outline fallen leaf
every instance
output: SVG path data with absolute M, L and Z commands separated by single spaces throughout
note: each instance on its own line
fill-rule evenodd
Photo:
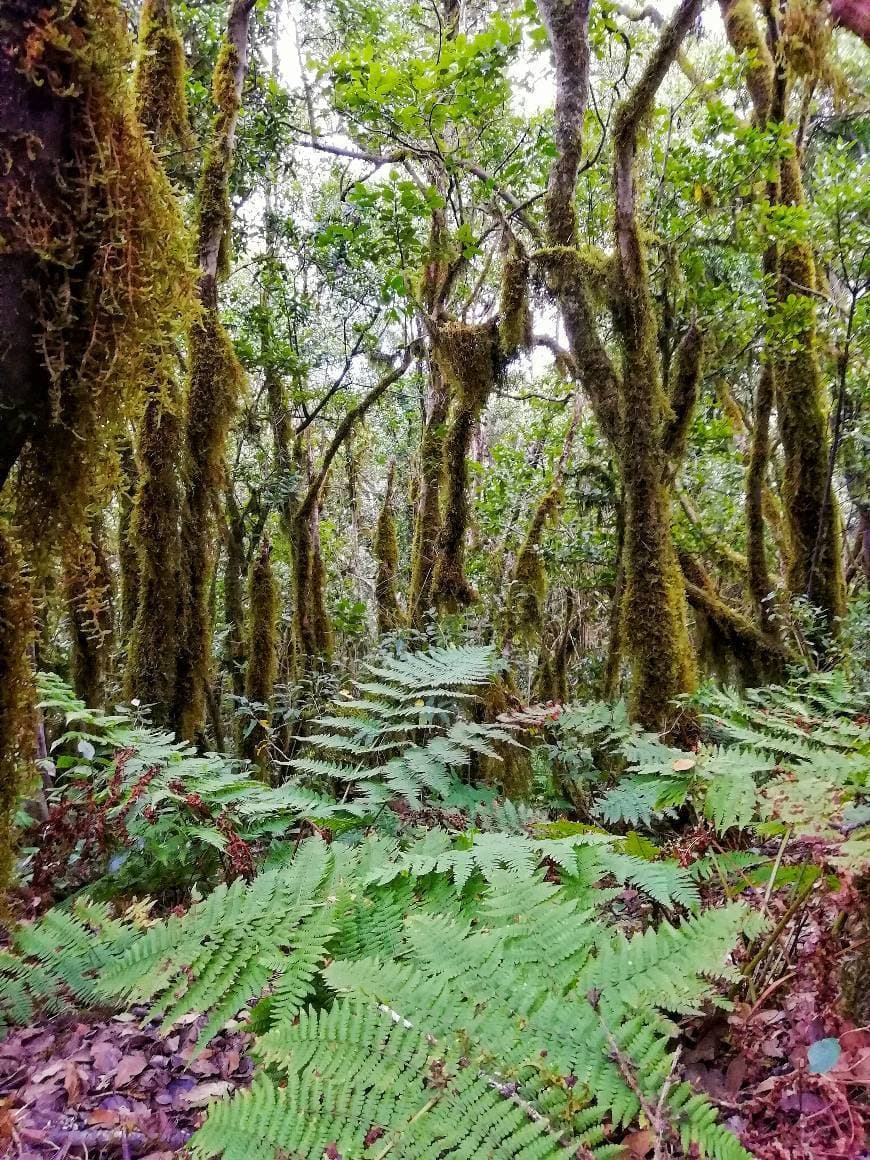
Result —
M 625 1160 L 644 1160 L 654 1147 L 654 1138 L 652 1132 L 648 1129 L 643 1129 L 631 1133 L 625 1137 L 622 1143 L 628 1149 Z
M 143 1071 L 147 1065 L 147 1057 L 141 1052 L 134 1052 L 122 1059 L 117 1068 L 114 1079 L 116 1089 L 124 1086 Z
M 182 1100 L 184 1105 L 190 1107 L 203 1107 L 213 1100 L 227 1096 L 234 1086 L 227 1081 L 220 1080 L 202 1083 L 196 1085 L 183 1095 Z

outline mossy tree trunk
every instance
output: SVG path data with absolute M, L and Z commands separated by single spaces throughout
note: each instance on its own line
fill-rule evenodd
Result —
M 261 716 L 268 712 L 267 707 L 272 697 L 277 673 L 277 636 L 278 590 L 272 567 L 270 540 L 264 535 L 256 552 L 249 571 L 248 584 L 249 622 L 244 693 L 249 702 L 261 707 L 258 712 Z M 259 716 L 254 726 L 244 739 L 245 755 L 257 762 L 263 777 L 268 774 L 268 759 L 264 750 L 267 734 Z
M 208 601 L 209 582 L 214 565 L 215 524 L 213 515 L 224 485 L 226 440 L 244 382 L 243 374 L 218 312 L 218 280 L 228 272 L 231 219 L 229 192 L 236 129 L 246 68 L 248 31 L 255 0 L 231 0 L 226 32 L 213 73 L 213 97 L 216 110 L 197 195 L 197 253 L 200 270 L 199 293 L 201 312 L 189 335 L 190 376 L 185 423 L 186 481 L 182 522 L 181 613 L 176 675 L 174 717 L 177 731 L 188 740 L 201 735 L 205 709 L 205 691 L 210 678 L 212 625 Z
M 405 623 L 405 616 L 398 599 L 397 586 L 398 560 L 399 556 L 395 520 L 392 505 L 393 490 L 395 475 L 395 462 L 392 461 L 389 468 L 383 502 L 378 518 L 373 539 L 373 553 L 377 566 L 375 582 L 375 591 L 378 635 L 392 632 Z
M 120 450 L 121 486 L 118 499 L 119 513 L 117 533 L 120 580 L 120 608 L 119 627 L 121 638 L 124 642 L 129 641 L 135 621 L 140 595 L 140 566 L 139 555 L 133 534 L 132 522 L 135 495 L 138 487 L 138 473 L 132 446 L 129 441 L 125 439 Z
M 245 694 L 245 668 L 246 664 L 244 583 L 245 563 L 245 546 L 244 521 L 232 488 L 228 488 L 226 495 L 226 533 L 225 538 L 226 560 L 223 576 L 224 619 L 226 628 L 224 663 L 229 674 L 233 696 L 240 697 Z
M 826 423 L 826 401 L 820 366 L 815 302 L 817 281 L 814 257 L 808 238 L 793 238 L 778 247 L 775 283 L 775 305 L 789 303 L 792 315 L 799 310 L 799 330 L 788 350 L 777 355 L 774 365 L 775 399 L 784 458 L 783 496 L 788 552 L 786 583 L 792 596 L 805 596 L 821 610 L 827 631 L 835 632 L 846 603 L 841 554 L 841 526 L 838 506 L 828 487 L 829 450 Z M 757 125 L 779 130 L 785 120 L 789 79 L 776 14 L 766 10 L 765 31 L 761 28 L 752 0 L 719 0 L 728 39 L 735 52 L 747 59 L 746 80 Z M 780 158 L 778 200 L 784 206 L 801 206 L 805 200 L 796 144 L 792 142 Z
M 33 619 L 28 586 L 23 576 L 21 556 L 11 530 L 5 520 L 0 520 L 0 894 L 6 890 L 12 873 L 15 813 L 35 756 L 36 726 L 33 683 L 29 654 Z
M 700 8 L 700 0 L 684 0 L 663 29 L 645 70 L 616 114 L 614 134 L 614 257 L 606 277 L 616 333 L 622 353 L 621 373 L 612 363 L 596 325 L 596 276 L 605 261 L 578 251 L 574 192 L 581 152 L 583 123 L 588 93 L 588 5 L 539 0 L 553 50 L 557 75 L 556 134 L 557 151 L 548 186 L 547 214 L 550 248 L 542 257 L 559 301 L 573 358 L 603 432 L 613 446 L 620 464 L 625 498 L 625 592 L 623 602 L 625 646 L 633 664 L 630 703 L 633 718 L 652 730 L 662 728 L 672 714 L 671 699 L 695 686 L 695 671 L 683 584 L 672 536 L 670 508 L 671 480 L 683 450 L 697 390 L 702 340 L 694 323 L 686 331 L 676 358 L 681 361 L 668 396 L 662 387 L 655 311 L 637 211 L 636 158 L 638 129 Z
M 67 546 L 64 563 L 64 578 L 71 642 L 71 676 L 76 695 L 91 708 L 106 708 L 113 653 L 113 578 L 106 552 L 104 528 L 99 518 L 89 520 L 87 538 L 76 544 Z
M 131 512 L 129 540 L 136 555 L 138 583 L 136 604 L 130 631 L 125 678 L 126 695 L 149 705 L 152 721 L 164 727 L 173 724 L 180 604 L 181 544 L 179 517 L 183 504 L 182 468 L 184 447 L 181 418 L 183 407 L 177 352 L 163 337 L 154 347 L 143 413 L 137 428 L 135 497 Z M 190 144 L 185 91 L 185 61 L 182 41 L 174 20 L 172 0 L 145 0 L 140 14 L 137 61 L 134 81 L 136 113 L 158 152 L 173 142 L 181 149 Z

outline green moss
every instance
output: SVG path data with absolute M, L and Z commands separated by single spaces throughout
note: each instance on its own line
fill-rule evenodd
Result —
M 33 210 L 19 214 L 13 236 L 3 238 L 5 245 L 21 253 L 38 255 L 38 288 L 42 310 L 39 339 L 51 385 L 45 416 L 22 459 L 19 509 L 43 561 L 52 542 L 68 528 L 79 533 L 87 506 L 103 502 L 117 478 L 115 435 L 140 415 L 154 342 L 176 334 L 188 316 L 192 279 L 181 220 L 171 189 L 136 116 L 127 69 L 131 54 L 123 17 L 114 0 L 77 0 L 64 8 L 45 6 L 28 39 L 28 76 L 34 84 L 68 106 L 68 157 L 63 181 L 41 195 Z M 28 183 L 18 193 L 22 208 L 34 201 Z M 71 436 L 76 440 L 77 455 L 68 455 Z
M 174 19 L 171 0 L 144 0 L 140 15 L 135 83 L 136 112 L 143 126 L 155 144 L 161 146 L 173 141 L 183 150 L 193 143 L 189 126 L 185 86 L 185 60 L 183 44 Z
M 139 483 L 131 518 L 131 535 L 138 557 L 139 599 L 129 645 L 125 678 L 125 694 L 151 706 L 152 719 L 162 727 L 172 724 L 179 630 L 179 593 L 181 570 L 181 546 L 179 516 L 182 509 L 184 492 L 179 472 L 182 455 L 182 428 L 179 413 L 163 403 L 158 389 L 147 403 L 138 432 L 137 454 L 139 467 Z M 170 367 L 167 387 L 173 385 Z
M 124 440 L 120 452 L 120 462 L 122 478 L 118 500 L 119 506 L 118 535 L 118 558 L 120 573 L 121 606 L 120 611 L 120 629 L 123 640 L 128 640 L 134 625 L 140 597 L 140 575 L 139 558 L 132 528 L 132 520 L 135 495 L 138 489 L 138 471 L 130 440 Z
M 762 369 L 756 393 L 752 436 L 745 488 L 745 512 L 747 535 L 747 565 L 749 591 L 755 607 L 755 614 L 763 631 L 772 632 L 775 623 L 771 601 L 772 584 L 768 568 L 765 541 L 764 502 L 764 489 L 769 457 L 769 427 L 775 392 L 775 369 L 767 362 Z
M 742 687 L 754 687 L 772 681 L 783 679 L 787 666 L 795 660 L 773 635 L 764 633 L 745 615 L 725 602 L 717 592 L 710 578 L 697 560 L 687 554 L 680 554 L 680 560 L 689 601 L 698 618 L 706 647 L 702 651 L 713 674 L 722 681 L 732 681 L 735 674 Z
M 394 462 L 390 467 L 382 506 L 379 515 L 373 539 L 373 552 L 377 567 L 375 590 L 377 617 L 377 629 L 379 634 L 391 632 L 402 625 L 405 619 L 398 601 L 397 588 L 398 561 L 399 557 L 395 521 L 391 504 L 395 469 Z
M 502 263 L 502 269 L 499 311 L 499 343 L 502 360 L 506 361 L 513 357 L 521 350 L 530 349 L 532 338 L 532 320 L 529 305 L 529 260 L 517 242 L 511 241 Z
M 673 411 L 662 389 L 654 308 L 650 292 L 646 253 L 636 219 L 617 211 L 616 244 L 622 258 L 614 305 L 614 321 L 622 350 L 620 467 L 625 491 L 625 523 L 623 620 L 626 652 L 633 666 L 629 708 L 633 719 L 652 731 L 660 731 L 674 720 L 673 698 L 696 687 L 695 659 L 688 630 L 684 587 L 671 530 L 669 474 L 670 464 L 665 438 Z M 627 116 L 624 105 L 617 122 L 624 124 Z
M 557 481 L 545 494 L 536 507 L 525 539 L 519 551 L 511 574 L 506 621 L 506 638 L 528 642 L 541 629 L 544 605 L 547 593 L 547 579 L 541 549 L 541 541 L 547 525 L 558 513 L 562 495 L 561 481 Z
M 469 516 L 467 459 L 474 430 L 501 369 L 497 322 L 475 325 L 453 322 L 439 326 L 434 342 L 433 354 L 453 393 L 453 405 L 450 425 L 444 441 L 442 521 L 431 595 L 438 606 L 453 611 L 473 603 L 477 597 L 465 574 L 465 555 Z
M 421 628 L 423 617 L 432 604 L 432 590 L 442 528 L 441 498 L 444 467 L 444 444 L 449 408 L 449 397 L 446 384 L 439 368 L 433 361 L 430 368 L 431 406 L 420 443 L 418 491 L 412 548 L 409 605 L 410 618 L 415 627 Z
M 745 56 L 747 86 L 750 92 L 757 122 L 762 125 L 767 122 L 772 104 L 775 73 L 774 62 L 756 16 L 753 0 L 732 0 L 721 8 L 729 42 L 736 53 Z
M 246 621 L 243 582 L 245 567 L 245 536 L 243 519 L 231 485 L 226 490 L 226 532 L 223 592 L 225 634 L 223 663 L 229 674 L 233 695 L 240 698 L 245 692 L 245 668 L 247 652 L 245 640 L 245 627 Z
M 782 246 L 780 254 L 778 294 L 780 301 L 795 297 L 804 304 L 802 332 L 779 362 L 776 380 L 776 404 L 784 455 L 783 499 L 788 543 L 787 583 L 792 595 L 806 595 L 824 614 L 826 630 L 835 632 L 845 611 L 845 588 L 842 566 L 840 515 L 835 495 L 828 491 L 828 447 L 825 393 L 819 363 L 814 294 L 816 283 L 815 263 L 809 243 L 799 241 Z M 804 199 L 797 158 L 791 153 L 781 161 L 781 198 L 784 204 L 800 204 Z
M 0 519 L 0 893 L 8 886 L 13 866 L 16 808 L 34 773 L 35 697 L 29 655 L 32 632 L 32 613 L 29 589 L 23 574 L 21 556 L 8 524 Z
M 206 253 L 214 238 L 219 238 L 219 249 L 217 257 L 217 276 L 224 279 L 229 272 L 231 257 L 230 249 L 232 216 L 229 191 L 229 184 L 232 166 L 234 129 L 240 106 L 240 96 L 237 89 L 236 77 L 241 67 L 238 54 L 234 46 L 225 39 L 221 47 L 213 74 L 213 100 L 216 110 L 210 141 L 206 153 L 196 199 L 196 214 L 200 262 L 204 269 L 209 269 Z
M 180 645 L 177 656 L 174 719 L 178 732 L 190 740 L 200 732 L 204 718 L 204 699 L 211 668 L 211 613 L 208 596 L 215 555 L 214 509 L 223 490 L 225 444 L 232 418 L 244 387 L 244 375 L 216 309 L 205 308 L 191 330 L 189 359 L 190 371 L 185 437 L 187 475 L 181 527 L 182 543 Z
M 71 673 L 76 695 L 91 708 L 106 708 L 109 681 L 111 671 L 113 615 L 112 575 L 104 548 L 104 533 L 101 519 L 94 518 L 89 521 L 88 538 L 75 545 L 68 544 L 64 564 L 64 574 L 71 642 Z
M 277 671 L 277 637 L 278 589 L 271 562 L 271 543 L 265 534 L 250 568 L 248 587 L 249 616 L 248 657 L 245 679 L 245 694 L 248 699 L 259 704 L 268 705 L 273 694 Z M 262 776 L 267 776 L 268 756 L 264 751 L 266 729 L 258 723 L 245 740 L 246 753 L 258 762 Z

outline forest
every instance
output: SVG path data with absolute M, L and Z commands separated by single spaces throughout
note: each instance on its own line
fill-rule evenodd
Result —
M 870 1 L 858 0 L 249 0 L 0 0 L 0 1154 L 15 1157 L 222 1160 L 745 1160 L 870 1160 Z

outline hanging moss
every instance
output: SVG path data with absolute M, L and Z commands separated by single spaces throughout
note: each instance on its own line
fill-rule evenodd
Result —
M 272 567 L 270 540 L 264 535 L 250 568 L 248 584 L 249 618 L 249 630 L 247 646 L 247 666 L 245 676 L 245 694 L 249 701 L 262 705 L 268 705 L 272 697 L 277 673 L 277 636 L 278 590 Z M 262 776 L 268 776 L 268 758 L 264 750 L 266 735 L 265 727 L 257 723 L 244 742 L 248 757 L 257 760 Z
M 399 604 L 396 587 L 398 570 L 398 545 L 395 521 L 391 504 L 396 463 L 391 463 L 388 474 L 386 488 L 373 539 L 373 552 L 377 567 L 375 591 L 377 614 L 377 629 L 379 634 L 389 633 L 402 625 L 405 619 Z
M 67 548 L 64 572 L 71 641 L 71 676 L 76 695 L 91 708 L 105 708 L 111 671 L 113 626 L 112 605 L 113 578 L 105 552 L 103 522 L 96 517 L 89 521 L 88 537 L 79 544 Z
M 707 648 L 710 667 L 717 676 L 730 675 L 730 665 L 734 667 L 739 681 L 745 688 L 783 679 L 787 666 L 795 660 L 776 638 L 759 630 L 747 616 L 732 607 L 719 596 L 709 576 L 696 559 L 685 553 L 680 554 L 680 564 L 685 577 L 686 590 L 690 604 L 702 616 L 707 637 Z
M 22 560 L 8 524 L 0 519 L 0 895 L 7 889 L 13 867 L 15 814 L 18 804 L 34 773 L 36 724 L 35 719 L 35 695 L 29 657 L 29 649 L 32 636 L 32 614 L 29 589 L 22 572 Z
M 499 341 L 501 356 L 504 361 L 511 359 L 520 351 L 529 349 L 532 341 L 532 319 L 529 304 L 529 259 L 517 241 L 512 238 L 503 259 L 499 311 Z
M 196 216 L 198 232 L 198 254 L 202 269 L 208 269 L 215 259 L 218 278 L 225 278 L 230 270 L 232 211 L 230 202 L 229 183 L 232 166 L 235 123 L 242 103 L 237 78 L 242 65 L 236 46 L 224 39 L 217 59 L 213 75 L 212 95 L 216 113 L 196 197 Z M 217 239 L 217 254 L 213 254 Z
M 469 516 L 467 459 L 474 430 L 501 368 L 496 321 L 480 325 L 471 325 L 455 322 L 439 326 L 434 342 L 433 352 L 441 370 L 453 390 L 453 409 L 451 421 L 444 443 L 444 462 L 442 524 L 433 583 L 433 598 L 438 605 L 452 611 L 473 603 L 477 597 L 465 574 L 465 555 Z
M 4 45 L 19 46 L 18 84 L 38 89 L 45 114 L 32 133 L 23 119 L 2 145 L 7 161 L 4 196 L 19 206 L 14 218 L 2 220 L 3 258 L 20 263 L 23 318 L 34 309 L 40 367 L 34 374 L 34 426 L 22 459 L 19 509 L 44 560 L 54 538 L 65 530 L 80 525 L 90 503 L 102 502 L 115 477 L 115 434 L 139 414 L 153 341 L 174 334 L 187 316 L 191 279 L 180 219 L 172 192 L 136 116 L 127 68 L 131 56 L 124 20 L 115 0 L 78 0 L 66 6 L 21 2 L 19 9 L 29 9 L 29 17 L 12 16 L 13 28 L 3 30 Z M 36 160 L 29 151 L 55 121 L 61 136 L 47 135 Z M 68 454 L 72 440 L 78 452 Z
M 156 145 L 165 145 L 173 140 L 182 150 L 191 146 L 192 140 L 188 119 L 185 83 L 185 60 L 183 44 L 174 19 L 171 0 L 144 0 L 140 15 L 135 83 L 136 112 L 144 128 Z

